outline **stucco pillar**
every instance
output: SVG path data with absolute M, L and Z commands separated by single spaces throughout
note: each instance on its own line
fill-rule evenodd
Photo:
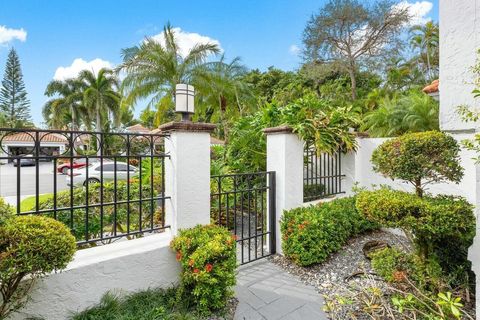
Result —
M 303 203 L 303 155 L 304 143 L 289 127 L 283 126 L 279 127 L 265 129 L 265 133 L 267 137 L 267 171 L 274 171 L 276 179 L 275 187 L 276 205 L 275 213 L 276 217 L 275 221 L 276 249 L 277 253 L 282 254 L 280 225 L 280 221 L 284 211 L 301 206 Z
M 162 132 L 170 135 L 165 140 L 165 152 L 170 157 L 165 160 L 165 195 L 171 198 L 166 200 L 165 207 L 165 219 L 166 225 L 170 225 L 173 235 L 177 234 L 179 229 L 189 228 L 199 224 L 210 224 L 210 133 L 215 129 L 215 125 L 210 124 L 187 122 L 172 122 L 159 126 Z

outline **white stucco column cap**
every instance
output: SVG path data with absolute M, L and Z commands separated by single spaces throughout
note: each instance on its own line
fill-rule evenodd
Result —
M 204 132 L 211 133 L 218 127 L 214 124 L 209 123 L 205 123 L 186 121 L 173 121 L 162 125 L 158 128 L 162 131 L 160 132 L 166 133 L 174 131 L 193 132 Z

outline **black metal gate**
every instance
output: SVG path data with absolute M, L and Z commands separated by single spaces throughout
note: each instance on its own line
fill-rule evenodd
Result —
M 275 243 L 275 172 L 259 172 L 255 173 L 231 174 L 211 176 L 211 221 L 227 228 L 236 236 L 237 246 L 237 256 L 240 263 L 245 264 L 271 255 L 276 252 Z

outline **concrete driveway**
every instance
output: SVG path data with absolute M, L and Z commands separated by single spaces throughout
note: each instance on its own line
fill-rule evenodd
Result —
M 5 198 L 7 202 L 14 205 L 16 204 L 17 190 L 17 168 L 11 164 L 0 165 L 0 196 Z M 35 195 L 36 191 L 36 169 L 35 165 L 30 167 L 21 167 L 20 170 L 21 174 L 20 181 L 21 192 L 20 193 L 22 199 L 29 196 Z M 47 162 L 41 162 L 39 165 L 39 194 L 52 193 L 54 189 L 54 172 L 53 163 Z M 57 191 L 68 189 L 66 182 L 66 176 L 58 173 L 57 176 Z

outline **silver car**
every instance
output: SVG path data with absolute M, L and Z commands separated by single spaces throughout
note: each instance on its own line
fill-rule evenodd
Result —
M 133 166 L 123 162 L 117 162 L 115 171 L 115 162 L 102 162 L 104 163 L 97 162 L 88 166 L 88 178 L 87 175 L 87 167 L 82 168 L 78 169 L 74 169 L 66 178 L 67 185 L 70 185 L 72 181 L 74 186 L 84 186 L 88 183 L 97 183 L 101 182 L 102 170 L 103 172 L 103 181 L 113 181 L 116 175 L 117 181 L 123 180 L 127 180 L 129 176 L 131 178 L 138 174 L 138 169 Z

